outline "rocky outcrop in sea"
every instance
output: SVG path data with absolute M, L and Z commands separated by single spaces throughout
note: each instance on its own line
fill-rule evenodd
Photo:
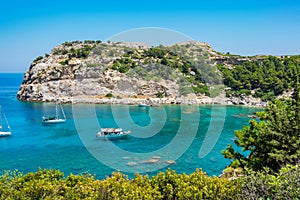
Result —
M 69 103 L 107 103 L 130 104 L 146 103 L 157 104 L 227 104 L 250 105 L 260 105 L 263 103 L 258 99 L 250 96 L 230 97 L 226 97 L 224 91 L 224 87 L 220 87 L 214 97 L 209 97 L 208 93 L 216 93 L 210 89 L 215 88 L 214 85 L 222 85 L 222 81 L 215 78 L 220 77 L 216 69 L 216 64 L 223 62 L 227 64 L 239 62 L 245 62 L 246 58 L 237 58 L 231 57 L 229 61 L 222 55 L 213 50 L 207 43 L 193 41 L 189 42 L 181 43 L 166 47 L 153 48 L 141 43 L 103 43 L 100 41 L 88 41 L 82 42 L 76 41 L 74 42 L 66 42 L 56 47 L 48 54 L 43 57 L 39 57 L 32 62 L 29 69 L 24 75 L 24 79 L 17 94 L 17 98 L 22 101 L 45 102 L 52 102 L 58 99 L 62 102 Z M 215 72 L 213 79 L 204 74 L 209 71 Z M 200 89 L 209 88 L 208 92 L 205 92 Z

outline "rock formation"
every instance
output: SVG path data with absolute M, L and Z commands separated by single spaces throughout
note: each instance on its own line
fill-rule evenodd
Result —
M 88 41 L 82 42 L 76 41 L 74 42 L 66 42 L 56 47 L 48 54 L 33 61 L 29 69 L 24 75 L 24 79 L 17 95 L 18 99 L 24 101 L 31 101 L 44 102 L 55 101 L 58 99 L 63 102 L 83 102 L 108 103 L 113 101 L 117 103 L 134 103 L 144 101 L 159 101 L 159 103 L 180 103 L 184 102 L 195 103 L 212 103 L 241 104 L 250 105 L 259 101 L 243 97 L 240 99 L 229 99 L 221 94 L 215 98 L 210 98 L 204 92 L 192 89 L 208 87 L 215 84 L 220 84 L 220 80 L 215 82 L 203 75 L 208 69 L 210 70 L 220 63 L 230 64 L 244 62 L 248 58 L 237 58 L 233 57 L 227 58 L 222 54 L 216 52 L 206 43 L 194 41 L 176 44 L 168 47 L 150 48 L 146 44 L 138 43 L 103 43 L 100 41 Z M 182 99 L 190 99 L 188 102 Z

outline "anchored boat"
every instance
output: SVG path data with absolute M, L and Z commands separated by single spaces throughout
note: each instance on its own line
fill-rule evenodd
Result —
M 123 129 L 121 128 L 101 128 L 101 131 L 98 132 L 96 136 L 97 138 L 102 139 L 123 139 L 127 137 L 130 132 L 131 131 L 123 131 Z
M 66 117 L 63 109 L 61 104 L 57 103 L 56 104 L 56 112 L 55 116 L 51 116 L 49 117 L 43 116 L 43 120 L 42 123 L 45 124 L 55 124 L 64 123 L 66 121 Z M 59 108 L 63 116 L 63 118 L 60 118 L 59 115 L 59 110 L 58 112 Z
M 150 105 L 145 103 L 142 103 L 138 104 L 138 107 L 150 107 Z

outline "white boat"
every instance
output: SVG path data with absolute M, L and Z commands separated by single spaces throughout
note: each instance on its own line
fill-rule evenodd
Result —
M 55 124 L 64 123 L 66 121 L 66 117 L 63 109 L 61 104 L 57 103 L 56 104 L 56 109 L 55 116 L 51 116 L 49 117 L 43 116 L 43 120 L 42 123 L 45 124 Z M 60 118 L 59 115 L 59 108 L 63 116 L 63 118 Z
M 142 103 L 138 104 L 138 107 L 149 107 L 150 105 L 145 103 Z
M 2 108 L 2 106 L 0 106 L 1 107 L 0 110 L 1 108 L 0 121 L 0 137 L 10 136 L 11 134 L 11 129 L 8 123 L 8 121 L 4 112 Z M 3 121 L 5 122 L 6 126 L 6 128 L 3 127 Z
M 123 129 L 121 128 L 101 128 L 101 131 L 98 132 L 96 136 L 97 138 L 102 139 L 123 139 L 127 137 L 130 132 L 131 131 L 123 131 Z

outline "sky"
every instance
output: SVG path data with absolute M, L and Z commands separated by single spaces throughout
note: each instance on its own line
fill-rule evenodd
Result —
M 242 55 L 291 55 L 300 54 L 300 1 L 296 0 L 202 0 L 195 1 L 189 0 L 162 0 L 140 1 L 134 0 L 130 1 L 72 0 L 53 0 L 49 1 L 35 0 L 20 1 L 12 0 L 3 0 L 0 4 L 0 72 L 17 72 L 24 73 L 29 67 L 31 62 L 37 57 L 50 52 L 52 48 L 66 41 L 83 40 L 100 40 L 104 41 L 121 32 L 144 27 L 155 27 L 177 31 L 195 40 L 209 43 L 216 51 Z

